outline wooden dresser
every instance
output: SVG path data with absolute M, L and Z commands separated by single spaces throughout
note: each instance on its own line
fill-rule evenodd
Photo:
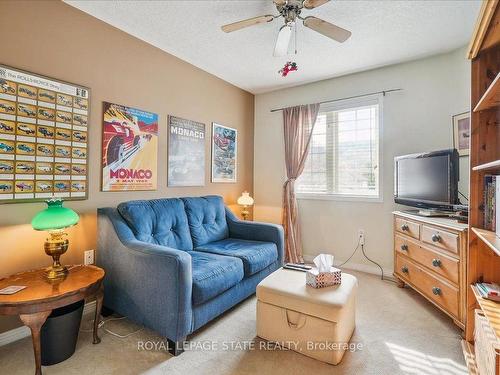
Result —
M 393 211 L 394 221 L 394 274 L 400 287 L 404 287 L 405 284 L 409 285 L 437 307 L 449 315 L 460 328 L 465 329 L 466 309 L 466 272 L 467 246 L 467 225 L 447 218 L 436 218 L 424 217 L 401 211 Z

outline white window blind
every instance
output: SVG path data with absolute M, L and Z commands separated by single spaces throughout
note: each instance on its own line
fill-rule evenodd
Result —
M 309 195 L 326 196 L 380 198 L 380 192 L 380 99 L 367 99 L 369 100 L 322 105 L 314 129 L 304 170 L 302 174 L 297 181 L 296 188 L 299 197 Z

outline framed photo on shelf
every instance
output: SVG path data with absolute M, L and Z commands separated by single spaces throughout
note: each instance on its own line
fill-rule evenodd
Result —
M 235 183 L 237 180 L 237 130 L 216 123 L 212 123 L 212 141 L 211 148 L 212 152 L 211 169 L 211 181 L 214 183 Z
M 470 112 L 466 112 L 452 116 L 453 128 L 453 146 L 457 149 L 460 156 L 468 156 L 470 151 Z

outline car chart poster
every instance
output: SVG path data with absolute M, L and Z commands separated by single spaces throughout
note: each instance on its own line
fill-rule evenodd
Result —
M 102 179 L 102 191 L 144 191 L 157 189 L 157 160 L 158 138 L 158 115 L 153 113 L 121 105 L 104 102 L 103 107 Z
M 87 138 L 90 98 L 89 88 L 72 84 L 5 66 L 0 65 L 0 203 L 39 201 L 54 197 L 60 197 L 66 200 L 87 199 L 87 194 L 88 142 Z
M 237 130 L 232 128 L 226 127 L 216 123 L 213 123 L 212 130 L 212 183 L 226 182 L 233 183 L 237 181 Z
M 205 186 L 205 124 L 172 116 L 168 116 L 168 186 L 172 187 L 185 186 Z

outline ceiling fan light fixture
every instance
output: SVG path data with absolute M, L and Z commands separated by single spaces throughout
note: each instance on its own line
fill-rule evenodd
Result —
M 276 57 L 284 56 L 287 55 L 290 41 L 292 33 L 292 25 L 290 24 L 286 24 L 281 27 L 278 34 L 273 55 Z
M 281 18 L 285 23 L 280 29 L 277 37 L 273 54 L 276 57 L 284 56 L 288 54 L 289 45 L 291 41 L 292 31 L 293 26 L 297 34 L 297 20 L 301 20 L 304 26 L 331 39 L 340 43 L 344 42 L 351 37 L 351 32 L 329 22 L 313 16 L 302 17 L 301 12 L 305 9 L 307 10 L 316 8 L 329 2 L 331 0 L 272 0 L 278 12 L 278 15 L 266 15 L 255 17 L 224 25 L 220 28 L 226 33 L 230 33 L 241 29 L 260 24 L 272 22 L 274 19 Z M 297 54 L 297 35 L 295 36 L 295 54 Z

